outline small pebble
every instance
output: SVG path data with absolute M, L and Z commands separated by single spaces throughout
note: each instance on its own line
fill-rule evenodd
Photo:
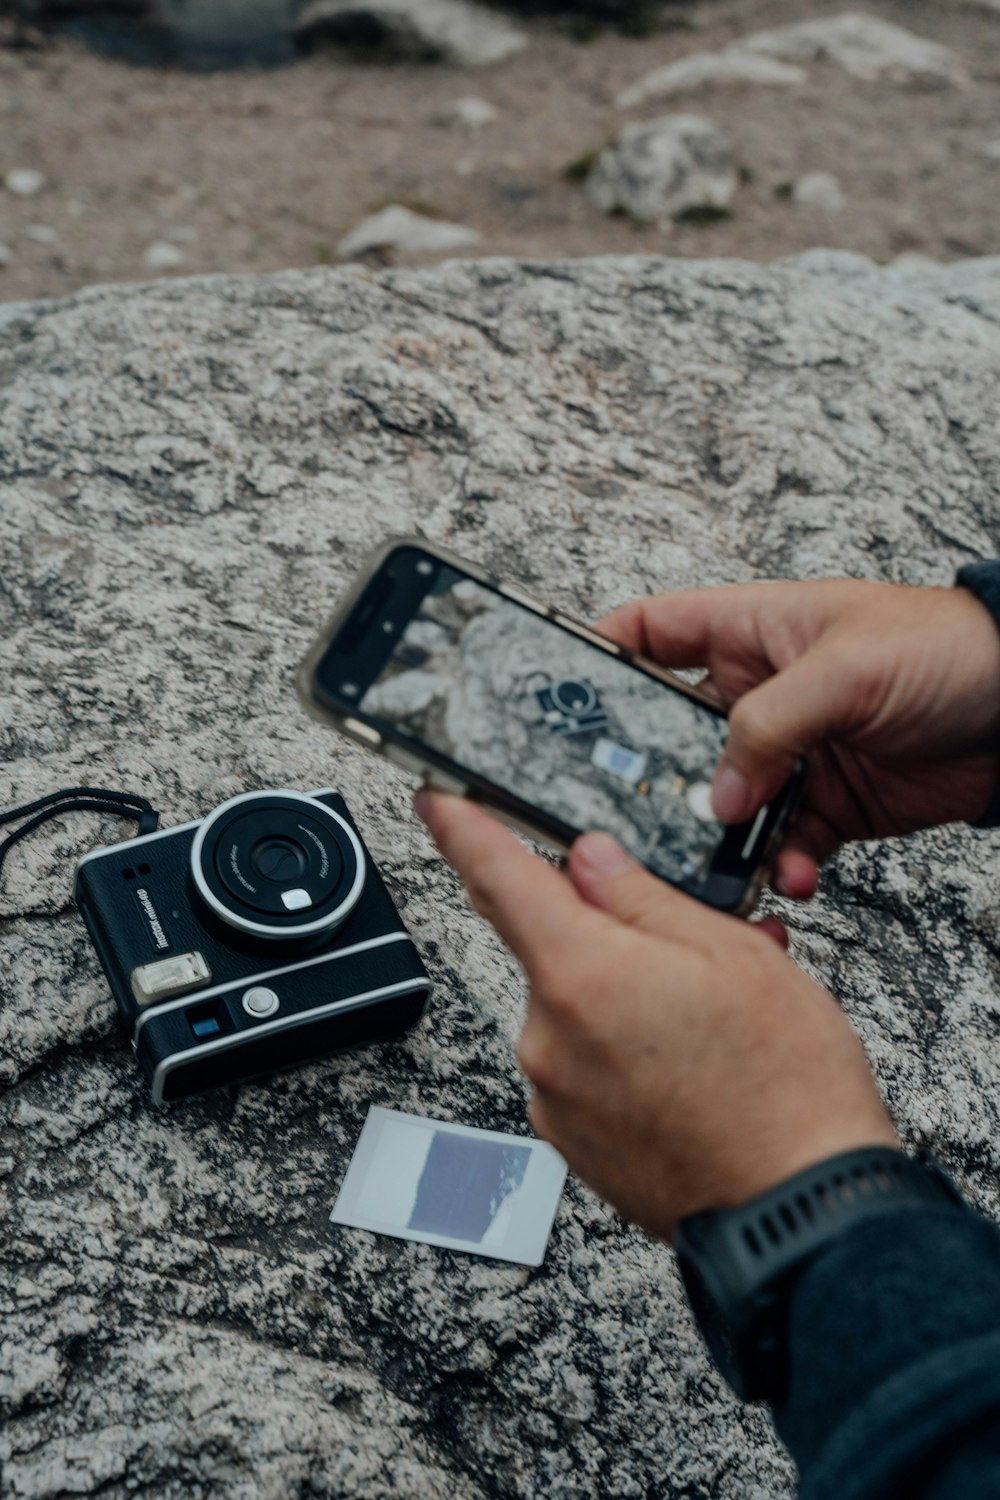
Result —
M 0 243 L 0 269 L 10 264 L 13 258 L 13 252 L 7 244 Z
M 183 244 L 195 242 L 198 238 L 198 230 L 192 226 L 179 226 L 166 232 L 164 238 L 172 244 Z
M 818 208 L 832 213 L 841 210 L 844 205 L 844 198 L 838 179 L 830 173 L 819 171 L 803 175 L 793 184 L 792 197 L 796 203 L 805 206 Z
M 49 246 L 57 244 L 59 237 L 58 232 L 50 226 L 41 224 L 29 224 L 23 228 L 21 232 L 23 237 L 38 244 Z
M 486 100 L 471 96 L 453 101 L 442 109 L 435 118 L 437 124 L 471 130 L 477 130 L 494 121 L 498 116 L 498 110 Z
M 360 256 L 377 249 L 393 249 L 416 254 L 441 253 L 465 248 L 475 243 L 479 237 L 475 231 L 465 226 L 431 218 L 415 213 L 404 206 L 394 204 L 365 219 L 340 241 L 335 252 L 338 258 L 345 259 Z
M 149 269 L 156 271 L 172 269 L 180 265 L 184 259 L 180 250 L 173 244 L 165 240 L 153 242 L 146 250 L 143 257 L 145 266 Z
M 46 185 L 46 180 L 43 174 L 39 171 L 27 168 L 9 170 L 4 179 L 6 189 L 16 196 L 29 197 L 37 195 Z

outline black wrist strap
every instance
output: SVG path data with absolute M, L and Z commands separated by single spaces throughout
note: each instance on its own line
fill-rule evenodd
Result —
M 67 812 L 82 811 L 114 814 L 137 822 L 140 836 L 157 831 L 159 815 L 147 799 L 138 795 L 100 788 L 83 786 L 64 789 L 47 795 L 32 802 L 0 814 L 0 826 L 14 822 L 21 818 L 28 820 L 0 842 L 0 872 L 11 848 L 48 820 Z
M 857 1220 L 907 1204 L 932 1204 L 968 1207 L 955 1185 L 932 1159 L 916 1160 L 895 1149 L 875 1147 L 851 1151 L 810 1168 L 736 1209 L 701 1212 L 680 1221 L 674 1243 L 691 1306 L 720 1368 L 736 1392 L 746 1400 L 779 1400 L 785 1382 L 785 1305 L 791 1280 L 831 1241 Z

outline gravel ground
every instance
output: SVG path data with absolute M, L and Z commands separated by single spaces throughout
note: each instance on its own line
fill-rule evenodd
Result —
M 605 32 L 584 43 L 542 22 L 529 22 L 530 45 L 521 55 L 485 71 L 426 66 L 372 66 L 326 55 L 279 69 L 202 75 L 112 62 L 65 38 L 37 51 L 0 50 L 0 169 L 37 168 L 48 182 L 37 196 L 21 198 L 0 190 L 0 239 L 10 256 L 0 275 L 0 299 L 62 295 L 94 281 L 148 279 L 145 251 L 165 238 L 177 252 L 168 274 L 267 271 L 329 262 L 340 237 L 371 210 L 394 200 L 470 226 L 480 234 L 478 253 L 544 257 L 633 251 L 695 256 L 737 255 L 762 261 L 820 244 L 864 252 L 882 261 L 909 251 L 947 260 L 1000 249 L 1000 15 L 971 0 L 871 0 L 870 12 L 956 48 L 972 77 L 969 86 L 932 88 L 857 81 L 828 63 L 811 67 L 806 83 L 789 88 L 711 86 L 669 103 L 652 101 L 625 114 L 615 108 L 615 94 L 654 66 L 764 27 L 846 8 L 817 0 L 722 0 L 678 11 L 676 27 L 640 40 Z M 745 177 L 729 221 L 664 229 L 606 216 L 590 204 L 565 169 L 609 140 L 626 121 L 690 108 L 706 114 L 734 136 Z M 847 201 L 839 214 L 798 205 L 775 196 L 790 179 L 815 169 L 836 173 Z M 434 123 L 443 106 L 468 94 L 485 98 L 499 110 L 498 120 L 473 133 Z

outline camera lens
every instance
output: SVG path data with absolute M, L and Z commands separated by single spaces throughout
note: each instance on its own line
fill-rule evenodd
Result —
M 251 864 L 256 874 L 264 879 L 279 882 L 287 881 L 301 876 L 307 867 L 307 858 L 301 844 L 292 839 L 265 835 L 253 848 L 250 853 Z
M 334 930 L 351 912 L 363 889 L 365 865 L 360 842 L 348 823 L 319 799 L 287 791 L 265 791 L 239 795 L 216 809 L 199 827 L 191 851 L 192 878 L 199 895 L 214 914 L 236 930 L 271 939 L 304 937 Z

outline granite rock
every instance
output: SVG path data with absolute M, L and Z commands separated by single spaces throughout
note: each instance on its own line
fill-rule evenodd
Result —
M 710 121 L 697 115 L 679 114 L 626 126 L 614 141 L 600 153 L 585 181 L 585 192 L 592 202 L 606 213 L 623 212 L 640 221 L 655 222 L 694 212 L 726 210 L 734 195 L 738 179 L 731 145 L 725 134 Z
M 794 1479 L 762 1413 L 737 1407 L 712 1371 L 685 1309 L 670 1253 L 626 1225 L 571 1178 L 543 1267 L 530 1271 L 330 1227 L 326 1218 L 370 1102 L 523 1133 L 527 1095 L 513 1056 L 523 997 L 514 964 L 468 905 L 411 814 L 407 778 L 304 717 L 291 686 L 296 663 L 366 553 L 388 533 L 422 531 L 585 619 L 648 590 L 768 577 L 835 574 L 948 585 L 957 563 L 1000 552 L 1000 441 L 994 411 L 1000 368 L 1000 260 L 900 271 L 848 255 L 817 252 L 776 266 L 627 258 L 556 264 L 491 261 L 375 274 L 356 268 L 96 288 L 62 302 L 0 305 L 0 800 L 7 806 L 69 784 L 100 782 L 147 793 L 170 826 L 250 787 L 337 785 L 348 799 L 433 974 L 437 992 L 426 1020 L 407 1038 L 160 1111 L 150 1105 L 69 894 L 73 859 L 132 830 L 117 822 L 72 814 L 15 849 L 0 880 L 0 1254 L 0 1458 L 5 1496 L 245 1500 L 352 1497 L 790 1500 Z M 1000 1008 L 995 834 L 957 828 L 841 855 L 817 903 L 792 917 L 795 956 L 838 995 L 861 1035 L 905 1139 L 931 1144 L 985 1210 L 1000 1210 Z

